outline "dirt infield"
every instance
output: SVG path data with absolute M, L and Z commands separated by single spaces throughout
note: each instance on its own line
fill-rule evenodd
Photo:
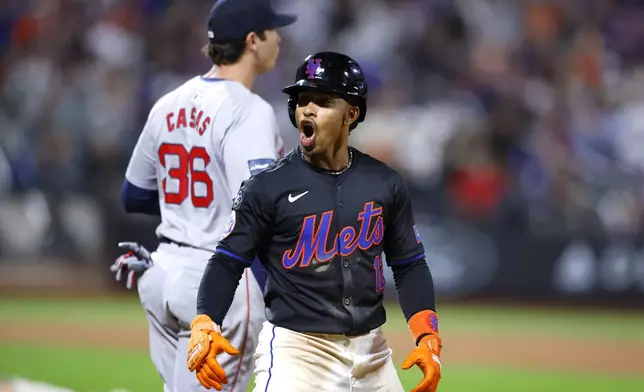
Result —
M 515 368 L 593 372 L 641 375 L 644 371 L 644 364 L 641 360 L 644 354 L 644 344 L 635 344 L 628 342 L 610 342 L 594 340 L 573 340 L 545 335 L 515 336 L 501 338 L 483 334 L 444 333 L 444 351 L 442 357 L 445 366 L 452 364 L 480 366 L 507 366 Z M 407 333 L 389 333 L 387 337 L 390 345 L 398 359 L 414 347 Z
M 443 356 L 445 366 L 452 364 L 480 366 L 507 366 L 531 369 L 580 371 L 619 374 L 644 374 L 644 343 L 592 340 L 581 340 L 557 338 L 543 334 L 505 337 L 492 336 L 488 334 L 454 333 L 447 333 L 443 336 L 445 346 Z M 129 326 L 89 327 L 76 324 L 48 324 L 44 335 L 42 325 L 22 325 L 15 323 L 1 323 L 0 328 L 0 339 L 4 341 L 38 343 L 49 346 L 82 347 L 137 349 L 147 349 L 147 328 Z M 401 360 L 412 348 L 411 338 L 407 332 L 388 332 L 387 338 L 397 360 Z

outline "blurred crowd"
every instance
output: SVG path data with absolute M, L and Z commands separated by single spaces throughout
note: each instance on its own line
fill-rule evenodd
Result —
M 292 80 L 296 66 L 309 53 L 321 50 L 341 51 L 361 62 L 369 80 L 368 119 L 352 133 L 353 144 L 401 171 L 407 179 L 420 220 L 447 216 L 470 222 L 496 222 L 514 232 L 546 236 L 591 233 L 614 237 L 634 237 L 641 233 L 643 220 L 644 116 L 644 1 L 630 0 L 275 0 L 279 7 L 299 15 L 299 22 L 281 31 L 282 49 L 276 70 L 258 79 L 256 91 L 275 106 L 287 149 L 296 146 L 297 136 L 287 118 L 285 97 L 279 90 Z M 211 67 L 199 50 L 206 41 L 205 18 L 213 0 L 3 0 L 0 4 L 0 255 L 6 259 L 57 259 L 100 260 L 118 254 L 115 241 L 153 239 L 155 218 L 129 218 L 120 210 L 119 193 L 127 161 L 152 104 L 161 95 Z

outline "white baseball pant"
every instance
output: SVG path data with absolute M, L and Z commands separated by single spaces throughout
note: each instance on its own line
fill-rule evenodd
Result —
M 363 335 L 352 337 L 341 335 L 299 333 L 291 330 L 276 326 L 266 321 L 259 336 L 259 342 L 255 355 L 255 381 L 254 392 L 300 392 L 304 391 L 331 392 L 404 392 L 391 357 L 391 352 L 380 328 Z

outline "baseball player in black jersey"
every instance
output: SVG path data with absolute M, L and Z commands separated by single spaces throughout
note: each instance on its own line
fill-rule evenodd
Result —
M 227 381 L 226 374 L 217 362 L 217 355 L 223 352 L 233 355 L 238 351 L 220 334 L 222 321 L 229 308 L 241 275 L 257 255 L 265 267 L 267 278 L 264 294 L 267 320 L 262 328 L 256 353 L 255 391 L 299 392 L 304 391 L 403 391 L 381 328 L 386 320 L 382 299 L 385 286 L 382 254 L 392 270 L 401 306 L 417 346 L 402 364 L 403 370 L 417 364 L 425 376 L 413 392 L 435 391 L 441 376 L 440 358 L 442 342 L 439 336 L 432 277 L 425 261 L 424 249 L 414 223 L 411 204 L 404 181 L 394 169 L 348 145 L 349 133 L 365 118 L 367 86 L 362 69 L 353 59 L 339 53 L 323 52 L 308 56 L 297 70 L 295 83 L 285 88 L 290 119 L 300 133 L 300 146 L 261 172 L 244 182 L 234 202 L 227 228 L 208 265 L 199 289 L 198 316 L 193 320 L 187 359 L 188 367 L 205 387 L 220 389 Z

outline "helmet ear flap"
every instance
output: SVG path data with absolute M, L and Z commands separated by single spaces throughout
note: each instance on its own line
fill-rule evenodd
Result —
M 358 117 L 350 126 L 350 131 L 354 129 L 358 126 L 358 124 L 364 121 L 366 117 L 367 106 L 365 100 L 361 98 L 360 98 L 356 105 L 359 108 L 360 112 Z
M 287 101 L 287 105 L 289 118 L 294 127 L 297 128 L 297 126 L 295 117 L 296 105 L 297 103 L 294 95 L 289 95 L 289 97 Z

